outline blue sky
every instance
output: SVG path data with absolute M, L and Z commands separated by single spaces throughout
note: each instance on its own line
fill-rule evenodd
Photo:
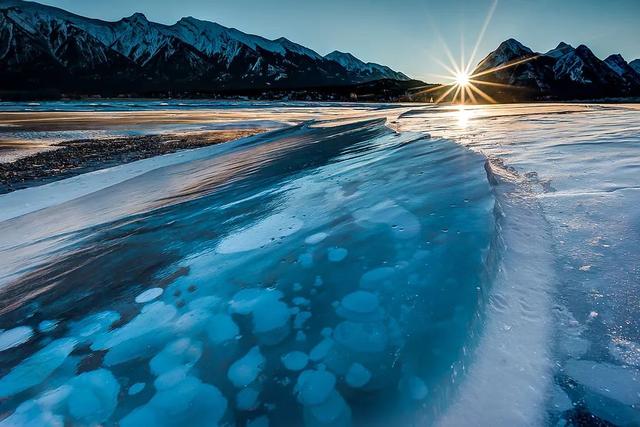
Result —
M 436 60 L 447 62 L 442 40 L 448 45 L 455 58 L 460 58 L 462 45 L 468 58 L 494 0 L 324 0 L 320 1 L 302 0 L 104 0 L 98 1 L 76 0 L 44 0 L 40 2 L 84 15 L 107 20 L 115 20 L 139 11 L 154 21 L 170 24 L 185 16 L 194 16 L 269 38 L 286 37 L 324 54 L 336 49 L 350 52 L 364 60 L 383 63 L 417 78 L 429 81 L 442 81 L 437 76 L 446 73 Z M 562 41 L 575 45 L 586 44 L 602 59 L 612 53 L 620 53 L 629 61 L 640 57 L 640 0 L 498 0 L 491 22 L 479 47 L 477 60 L 492 50 L 503 40 L 513 37 L 536 51 L 547 51 Z

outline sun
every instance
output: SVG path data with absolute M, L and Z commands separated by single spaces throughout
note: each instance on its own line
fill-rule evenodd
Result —
M 462 71 L 464 72 L 458 72 L 455 76 L 455 82 L 457 86 L 464 87 L 468 85 L 470 81 L 470 77 L 466 72 Z

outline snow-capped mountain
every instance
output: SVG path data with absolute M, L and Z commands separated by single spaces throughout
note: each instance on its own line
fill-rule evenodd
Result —
M 325 56 L 324 58 L 338 63 L 350 72 L 360 76 L 363 81 L 383 79 L 406 80 L 410 80 L 407 76 L 401 72 L 397 72 L 386 66 L 370 62 L 366 63 L 357 58 L 350 53 L 341 52 L 336 50 Z
M 116 90 L 144 89 L 149 90 L 214 90 L 234 88 L 282 87 L 287 88 L 352 84 L 385 78 L 408 80 L 405 75 L 378 64 L 367 64 L 354 58 L 360 65 L 352 70 L 329 56 L 324 57 L 310 49 L 283 38 L 270 40 L 189 16 L 172 25 L 165 25 L 149 21 L 143 14 L 137 13 L 114 23 L 82 17 L 57 8 L 20 0 L 0 0 L 0 90 L 53 87 L 71 90 L 96 87 L 112 87 Z
M 612 55 L 603 61 L 596 57 L 587 46 L 581 45 L 576 48 L 562 41 L 556 48 L 544 54 L 534 52 L 514 39 L 509 39 L 501 44 L 498 48 L 481 61 L 473 73 L 478 75 L 475 79 L 501 85 L 479 85 L 487 92 L 502 100 L 539 99 L 563 99 L 632 96 L 640 95 L 640 74 L 619 55 Z
M 631 61 L 629 64 L 630 67 L 640 74 L 640 59 L 638 59 Z
M 613 54 L 608 57 L 604 60 L 605 64 L 611 68 L 617 75 L 621 77 L 626 81 L 632 86 L 636 86 L 640 87 L 640 73 L 633 68 L 630 64 L 625 61 L 623 57 L 619 54 Z

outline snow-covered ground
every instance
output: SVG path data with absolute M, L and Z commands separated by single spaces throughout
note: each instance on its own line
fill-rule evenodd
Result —
M 0 425 L 216 425 L 505 425 L 580 425 L 601 422 L 632 426 L 640 421 L 640 316 L 639 269 L 640 110 L 632 106 L 534 105 L 475 107 L 311 105 L 275 105 L 224 107 L 224 115 L 300 124 L 232 143 L 146 160 L 0 196 Z

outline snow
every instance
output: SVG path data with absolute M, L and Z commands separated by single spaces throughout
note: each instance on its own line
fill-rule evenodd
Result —
M 25 326 L 21 326 L 5 331 L 0 331 L 0 352 L 19 346 L 27 342 L 33 335 L 33 331 L 31 327 Z
M 161 288 L 153 288 L 146 290 L 140 294 L 135 298 L 135 302 L 140 304 L 144 304 L 153 300 L 157 298 L 163 294 L 164 290 Z
M 294 371 L 298 371 L 304 369 L 307 365 L 309 357 L 305 353 L 298 351 L 294 351 L 289 353 L 288 353 L 282 357 L 282 362 L 285 367 L 289 370 Z
M 227 376 L 234 386 L 238 388 L 243 388 L 254 382 L 263 368 L 265 363 L 265 359 L 261 353 L 259 347 L 255 346 L 244 356 L 231 365 L 228 371 Z

